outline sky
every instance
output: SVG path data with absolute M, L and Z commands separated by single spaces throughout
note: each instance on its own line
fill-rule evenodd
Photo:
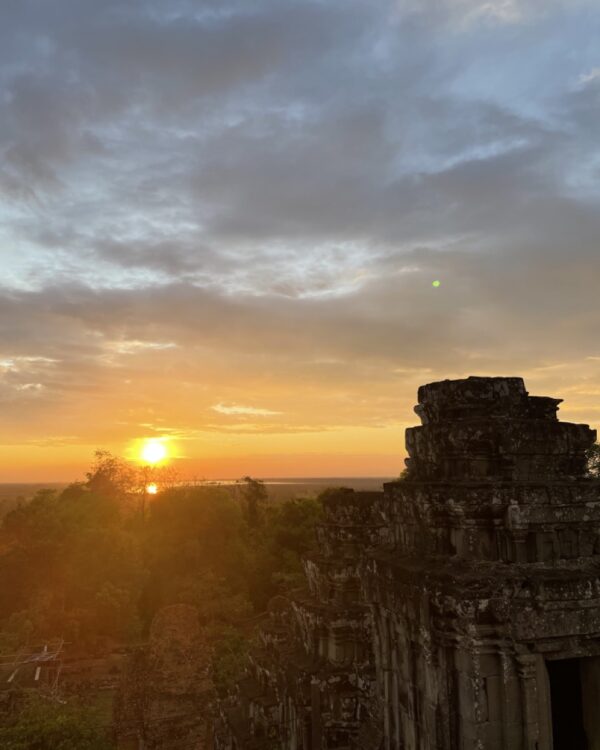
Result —
M 143 438 L 164 439 L 181 474 L 194 477 L 281 476 L 396 476 L 404 465 L 404 429 L 417 421 L 412 410 L 420 383 L 470 375 L 521 375 L 532 394 L 564 397 L 561 418 L 600 425 L 600 2 L 596 0 L 322 0 L 2 0 L 0 22 L 0 481 L 66 481 L 82 477 L 98 447 L 128 457 Z

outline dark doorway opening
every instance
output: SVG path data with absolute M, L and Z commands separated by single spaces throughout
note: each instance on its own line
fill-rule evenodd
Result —
M 584 724 L 584 717 L 581 676 L 581 664 L 579 659 L 562 659 L 547 662 L 550 685 L 551 707 L 553 742 L 553 750 L 589 750 Z

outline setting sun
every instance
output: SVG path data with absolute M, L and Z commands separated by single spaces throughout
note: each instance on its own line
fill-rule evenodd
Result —
M 146 485 L 146 492 L 149 494 L 153 495 L 157 494 L 158 490 L 158 486 L 154 483 L 153 483 Z
M 155 464 L 164 460 L 167 456 L 167 449 L 165 445 L 161 440 L 155 439 L 146 439 L 142 445 L 141 452 L 141 459 L 148 464 Z

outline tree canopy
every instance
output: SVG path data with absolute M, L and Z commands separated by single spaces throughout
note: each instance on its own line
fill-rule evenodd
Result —
M 92 653 L 107 643 L 143 642 L 155 614 L 164 606 L 181 602 L 194 605 L 215 643 L 214 674 L 217 687 L 228 684 L 240 668 L 246 638 L 243 624 L 265 608 L 270 598 L 301 582 L 301 557 L 310 549 L 321 510 L 319 500 L 299 498 L 272 503 L 264 483 L 247 476 L 236 487 L 198 486 L 165 482 L 157 496 L 145 496 L 145 477 L 128 463 L 105 452 L 98 452 L 85 480 L 72 484 L 61 491 L 43 490 L 8 512 L 0 522 L 0 649 L 5 651 L 48 638 L 61 637 Z M 26 748 L 100 750 L 108 746 L 95 718 L 84 707 L 34 703 L 29 703 L 0 735 L 0 747 L 15 750 Z M 140 512 L 142 496 L 148 505 Z

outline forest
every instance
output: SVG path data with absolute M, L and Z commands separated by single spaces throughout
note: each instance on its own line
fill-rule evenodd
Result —
M 155 614 L 164 606 L 183 603 L 196 607 L 212 645 L 212 673 L 216 690 L 225 689 L 242 668 L 246 634 L 245 623 L 265 609 L 269 599 L 301 582 L 301 556 L 311 547 L 320 510 L 318 498 L 295 498 L 272 503 L 262 482 L 247 477 L 231 488 L 178 483 L 173 477 L 163 477 L 163 488 L 155 495 L 147 494 L 144 476 L 129 463 L 100 451 L 85 480 L 60 490 L 43 490 L 5 515 L 0 528 L 0 654 L 15 653 L 26 644 L 61 638 L 82 653 L 103 654 L 118 644 L 144 643 Z M 0 746 L 9 750 L 32 748 L 53 750 L 113 747 L 109 721 L 81 694 L 64 703 L 42 700 L 33 692 L 14 690 L 0 694 Z

